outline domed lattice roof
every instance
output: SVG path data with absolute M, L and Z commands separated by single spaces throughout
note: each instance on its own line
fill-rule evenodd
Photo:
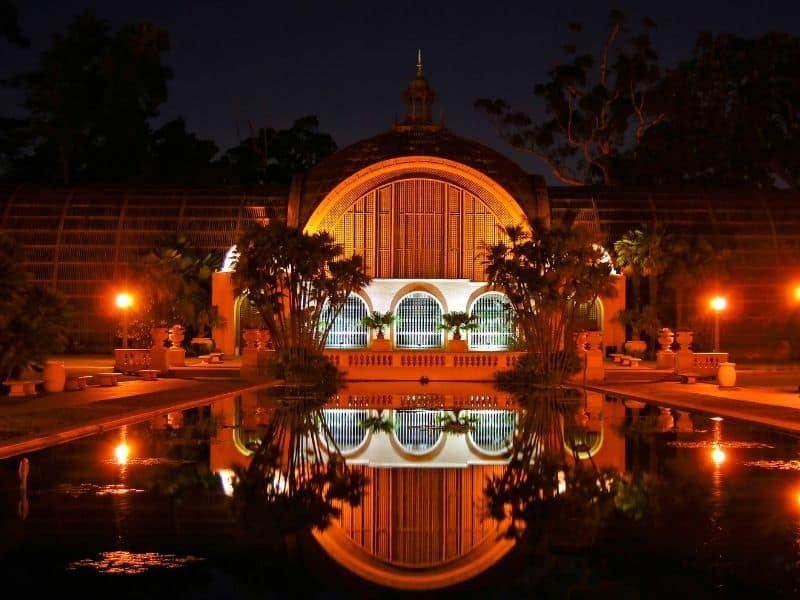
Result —
M 475 169 L 494 180 L 515 198 L 529 216 L 537 213 L 541 204 L 546 201 L 546 190 L 543 178 L 526 173 L 520 166 L 498 152 L 480 143 L 454 134 L 443 127 L 411 127 L 400 125 L 386 132 L 350 145 L 319 163 L 306 174 L 302 186 L 299 224 L 304 225 L 313 211 L 334 187 L 347 178 L 365 168 L 381 161 L 408 156 L 427 156 L 448 159 Z

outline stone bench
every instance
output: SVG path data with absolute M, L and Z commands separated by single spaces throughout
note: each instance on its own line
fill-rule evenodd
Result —
M 632 356 L 622 355 L 620 361 L 623 366 L 629 366 L 633 368 L 637 368 L 642 359 Z
M 78 391 L 85 390 L 88 384 L 90 379 L 92 379 L 92 375 L 84 375 L 82 376 L 69 376 L 66 378 L 64 390 L 67 391 Z
M 698 378 L 704 376 L 700 373 L 679 373 L 678 375 L 680 379 L 680 384 L 695 384 Z
M 31 379 L 19 380 L 10 379 L 3 381 L 3 384 L 10 388 L 9 397 L 13 397 L 36 396 L 37 394 L 36 385 L 43 383 L 43 380 L 38 379 L 32 380 Z
M 119 372 L 106 372 L 104 373 L 98 373 L 94 375 L 98 382 L 100 386 L 116 386 L 118 383 L 118 378 L 123 374 Z
M 203 364 L 218 364 L 223 362 L 223 353 L 219 352 L 213 352 L 206 355 L 201 355 L 197 358 L 199 358 Z
M 138 374 L 146 381 L 152 381 L 158 378 L 159 371 L 154 369 L 143 369 L 138 371 Z

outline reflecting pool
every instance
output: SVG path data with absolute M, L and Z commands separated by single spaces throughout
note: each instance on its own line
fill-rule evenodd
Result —
M 281 388 L 237 396 L 0 462 L 0 547 L 4 588 L 33 592 L 56 586 L 59 591 L 132 597 L 241 598 L 280 595 L 400 595 L 412 591 L 435 594 L 571 596 L 709 594 L 796 595 L 800 584 L 800 460 L 797 438 L 753 424 L 577 391 L 509 393 L 484 384 L 353 383 L 330 397 L 299 388 Z

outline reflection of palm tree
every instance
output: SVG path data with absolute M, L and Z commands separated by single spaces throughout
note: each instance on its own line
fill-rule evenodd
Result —
M 490 516 L 498 521 L 511 519 L 507 536 L 519 536 L 524 532 L 536 529 L 537 533 L 546 533 L 544 528 L 554 524 L 560 517 L 572 519 L 596 516 L 600 506 L 598 499 L 611 497 L 611 473 L 601 473 L 592 462 L 592 470 L 581 469 L 576 439 L 565 435 L 564 423 L 574 419 L 580 406 L 578 392 L 564 388 L 557 388 L 533 393 L 517 394 L 517 400 L 523 408 L 523 413 L 512 443 L 510 461 L 501 475 L 490 479 L 485 490 Z M 566 451 L 565 441 L 573 451 L 573 459 Z M 591 527 L 581 529 L 582 533 L 591 532 Z
M 377 414 L 367 417 L 359 421 L 359 426 L 364 429 L 373 433 L 391 433 L 395 430 L 396 426 L 395 422 L 389 417 L 383 417 L 384 409 L 379 409 Z
M 293 397 L 283 397 L 275 400 L 276 404 L 265 432 L 247 470 L 240 473 L 234 496 L 245 529 L 260 536 L 266 534 L 288 535 L 313 527 L 324 529 L 339 512 L 338 503 L 344 501 L 356 506 L 361 500 L 366 482 L 365 475 L 346 464 L 326 423 L 322 409 L 327 396 L 299 390 Z

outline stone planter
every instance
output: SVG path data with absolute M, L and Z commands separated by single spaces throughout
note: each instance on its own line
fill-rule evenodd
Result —
M 625 342 L 624 347 L 626 351 L 629 355 L 642 355 L 646 352 L 647 348 L 647 343 L 643 340 L 631 340 Z
M 691 350 L 690 347 L 693 341 L 693 331 L 683 331 L 678 330 L 675 335 L 676 341 L 679 346 L 678 352 Z
M 668 328 L 663 328 L 658 330 L 658 341 L 661 347 L 661 352 L 672 352 L 671 347 L 674 342 L 675 336 L 673 332 Z
M 42 376 L 44 390 L 50 392 L 60 392 L 64 391 L 66 380 L 65 364 L 61 361 L 46 360 Z
M 190 346 L 194 352 L 198 355 L 209 354 L 214 348 L 214 343 L 213 339 L 204 337 L 195 337 L 190 340 Z
M 460 339 L 450 339 L 447 343 L 447 351 L 452 352 L 467 352 L 467 344 L 466 340 Z
M 165 347 L 165 341 L 168 339 L 169 329 L 165 327 L 155 327 L 151 329 L 151 333 L 152 347 L 155 348 L 161 347 Z
M 717 374 L 719 387 L 722 388 L 727 388 L 734 387 L 736 382 L 736 373 L 735 369 L 736 363 L 730 362 L 720 362 Z
M 375 338 L 370 345 L 370 349 L 374 351 L 387 351 L 391 350 L 391 344 L 390 340 L 383 338 Z
M 170 329 L 168 337 L 172 348 L 180 348 L 182 343 L 184 339 L 185 331 L 184 327 L 176 324 Z

